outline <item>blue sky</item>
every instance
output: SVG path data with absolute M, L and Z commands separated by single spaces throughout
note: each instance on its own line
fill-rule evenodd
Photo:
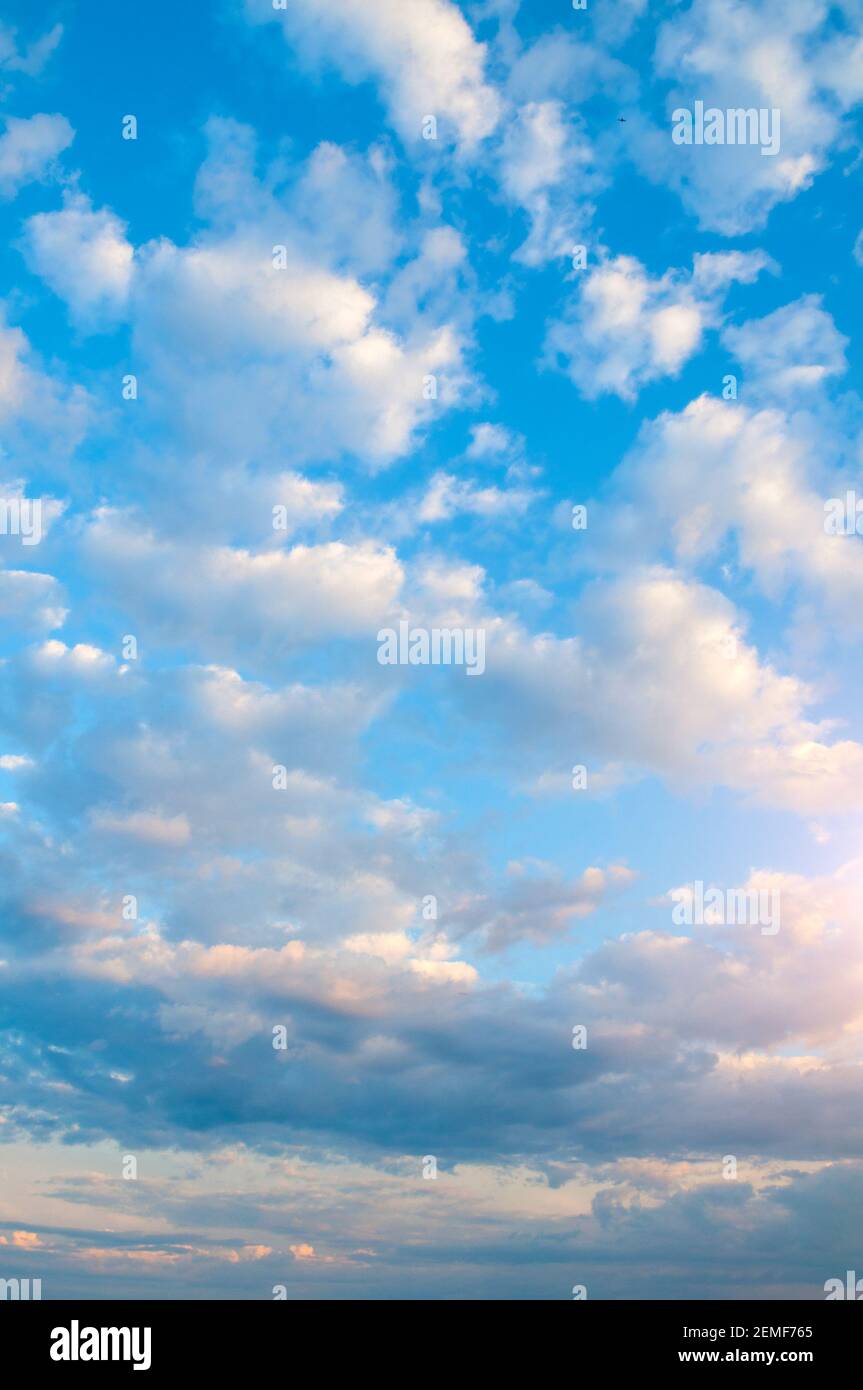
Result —
M 44 1296 L 288 1298 L 568 1298 L 577 1283 L 592 1297 L 815 1297 L 860 1260 L 860 945 L 860 536 L 827 533 L 824 503 L 862 485 L 859 377 L 863 274 L 858 107 L 863 90 L 860 0 L 663 3 L 410 0 L 238 0 L 128 12 L 97 0 L 40 9 L 7 2 L 0 35 L 0 1025 L 0 1277 L 42 1277 Z M 671 113 L 696 104 L 780 112 L 781 146 L 675 144 Z M 379 633 L 399 625 L 484 633 L 486 668 L 381 665 Z M 719 919 L 682 926 L 671 914 L 694 884 L 781 899 L 781 930 Z M 39 506 L 37 544 L 19 522 Z

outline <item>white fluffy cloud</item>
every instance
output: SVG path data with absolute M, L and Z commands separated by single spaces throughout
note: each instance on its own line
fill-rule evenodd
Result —
M 442 522 L 460 514 L 467 514 L 489 519 L 512 517 L 523 514 L 537 495 L 530 489 L 521 487 L 501 488 L 491 485 L 479 486 L 470 480 L 440 471 L 433 476 L 419 506 L 418 517 L 421 522 Z
M 362 635 L 372 637 L 397 599 L 403 577 L 402 568 L 392 549 L 369 542 L 302 545 L 254 552 L 226 546 L 192 545 L 188 538 L 160 539 L 138 525 L 135 518 L 105 511 L 96 516 L 84 539 L 87 561 L 110 580 L 112 591 L 137 611 L 141 621 L 169 640 L 187 640 L 196 632 L 213 653 L 231 651 L 235 645 L 274 645 L 282 652 L 286 645 Z
M 181 249 L 163 241 L 140 252 L 141 270 L 135 285 L 135 337 L 142 357 L 151 363 L 176 422 L 195 439 L 254 453 L 274 439 L 288 440 L 296 457 L 337 457 L 348 450 L 377 464 L 385 464 L 409 448 L 415 433 L 439 407 L 459 400 L 464 375 L 461 335 L 448 325 L 430 325 L 409 343 L 375 321 L 376 299 L 356 280 L 289 256 L 283 266 L 274 267 L 271 245 L 244 237 Z
M 294 458 L 337 458 L 350 451 L 378 467 L 409 450 L 423 424 L 470 393 L 471 383 L 465 364 L 471 317 L 454 308 L 454 287 L 466 252 L 452 229 L 434 228 L 390 283 L 386 297 L 364 285 L 348 264 L 367 269 L 389 262 L 399 243 L 389 215 L 362 217 L 363 189 L 386 189 L 385 170 L 373 157 L 365 164 L 332 146 L 318 147 L 299 175 L 289 207 L 275 199 L 268 183 L 254 178 L 254 143 L 247 129 L 225 120 L 208 123 L 211 152 L 198 177 L 197 203 L 213 225 L 190 244 L 179 246 L 163 237 L 135 250 L 126 238 L 124 225 L 110 209 L 94 210 L 84 195 L 69 195 L 61 212 L 36 214 L 26 225 L 27 261 L 67 303 L 76 321 L 87 328 L 111 327 L 121 315 L 131 322 L 141 381 L 140 409 L 156 409 L 192 444 L 243 458 L 289 446 Z M 328 216 L 344 178 L 349 196 L 338 217 Z M 359 252 L 352 248 L 350 223 L 359 229 Z
M 797 584 L 818 601 L 820 614 L 842 628 L 859 632 L 858 615 L 863 604 L 863 549 L 857 536 L 828 534 L 825 530 L 825 500 L 844 496 L 844 485 L 829 466 L 829 436 L 797 426 L 783 411 L 749 408 L 739 401 L 732 407 L 707 395 L 690 403 L 681 414 L 665 413 L 645 429 L 639 442 L 615 480 L 615 496 L 627 499 L 613 522 L 618 547 L 622 541 L 629 554 L 644 552 L 645 542 L 658 535 L 665 538 L 677 564 L 689 569 L 715 562 L 729 534 L 735 537 L 738 564 L 755 578 L 762 592 L 775 599 Z M 640 519 L 647 504 L 655 521 L 649 531 Z
M 807 296 L 758 320 L 748 320 L 741 327 L 728 326 L 723 333 L 723 341 L 746 371 L 747 380 L 775 398 L 786 398 L 823 386 L 831 376 L 840 375 L 846 370 L 845 349 L 848 341 L 838 331 L 832 318 L 823 308 L 818 296 Z
M 516 253 L 515 259 L 532 266 L 571 254 L 574 244 L 583 241 L 594 211 L 590 198 L 604 183 L 597 170 L 592 148 L 577 117 L 568 116 L 561 101 L 547 100 L 540 102 L 531 102 L 520 108 L 506 128 L 501 149 L 501 186 L 507 198 L 526 212 L 530 223 L 529 236 Z
M 64 624 L 68 611 L 64 604 L 63 589 L 52 575 L 30 571 L 0 569 L 0 616 L 11 630 L 19 629 L 26 633 L 43 630 L 52 630 Z
M 18 327 L 7 324 L 5 305 L 0 304 L 0 423 L 4 428 L 4 448 L 8 458 L 16 457 L 22 451 L 21 466 L 31 470 L 33 461 L 30 449 L 34 438 L 38 438 L 40 448 L 45 449 L 45 438 L 50 436 L 52 455 L 58 463 L 80 440 L 90 419 L 90 400 L 82 386 L 69 386 L 46 373 L 42 368 L 25 333 Z
M 337 64 L 348 80 L 361 80 L 371 75 L 378 79 L 393 122 L 406 143 L 420 141 L 423 121 L 428 114 L 436 117 L 440 139 L 471 147 L 494 131 L 500 111 L 500 99 L 485 78 L 485 46 L 476 41 L 460 8 L 448 0 L 379 0 L 372 6 L 361 0 L 292 0 L 283 11 L 274 11 L 271 0 L 246 0 L 248 15 L 253 22 L 281 21 L 287 41 L 298 44 L 312 62 Z
M 831 7 L 826 0 L 761 0 L 756 4 L 729 4 L 722 0 L 695 0 L 690 7 L 680 9 L 660 27 L 656 48 L 656 70 L 674 84 L 667 106 L 668 112 L 703 100 L 705 107 L 779 109 L 781 140 L 779 153 L 764 157 L 757 145 L 684 146 L 671 143 L 671 123 L 644 136 L 640 151 L 646 170 L 674 187 L 702 226 L 731 236 L 762 227 L 772 207 L 804 190 L 826 163 L 842 135 L 844 115 L 863 97 L 863 72 L 858 41 L 852 29 L 839 33 L 829 24 Z
M 124 223 L 107 208 L 95 210 L 84 195 L 73 193 L 66 196 L 62 211 L 35 214 L 25 225 L 25 252 L 30 266 L 67 303 L 74 318 L 85 327 L 112 323 L 124 310 L 133 274 L 133 249 L 126 237 Z
M 6 118 L 6 127 L 0 139 L 0 197 L 12 198 L 24 184 L 45 178 L 60 153 L 71 145 L 75 132 L 65 116 L 40 113 L 29 118 L 23 119 L 10 116 Z
M 676 376 L 686 361 L 700 349 L 705 331 L 721 323 L 721 296 L 732 282 L 751 283 L 771 262 L 762 252 L 730 252 L 696 255 L 691 273 L 672 270 L 653 280 L 638 260 L 627 255 L 602 260 L 597 268 L 579 272 L 577 291 L 563 318 L 549 324 L 546 341 L 546 360 L 562 368 L 589 400 L 609 391 L 631 401 L 645 384 L 665 376 Z
M 29 345 L 23 332 L 18 328 L 0 324 L 0 418 L 5 418 L 20 411 L 28 397 L 31 387 L 31 381 L 24 359 L 29 349 Z
M 846 340 L 816 296 L 806 296 L 764 317 L 725 328 L 722 341 L 743 367 L 740 398 L 732 402 L 704 394 L 678 413 L 668 411 L 642 426 L 641 435 L 613 477 L 606 500 L 594 513 L 598 554 L 623 553 L 635 561 L 670 555 L 684 573 L 706 570 L 727 559 L 753 581 L 767 599 L 817 605 L 820 628 L 830 625 L 837 634 L 859 631 L 858 615 L 863 604 L 863 548 L 855 533 L 835 535 L 826 526 L 829 499 L 845 499 L 846 489 L 853 488 L 857 451 L 854 415 L 828 406 L 825 388 L 845 370 Z
M 531 634 L 512 620 L 487 616 L 473 603 L 458 605 L 464 617 L 486 629 L 486 672 L 480 692 L 470 692 L 475 716 L 504 724 L 511 756 L 543 774 L 581 762 L 598 772 L 611 763 L 613 778 L 656 772 L 677 787 L 724 786 L 743 792 L 753 801 L 816 815 L 863 807 L 863 744 L 836 739 L 833 723 L 807 717 L 817 693 L 803 680 L 782 672 L 746 640 L 746 619 L 721 592 L 681 573 L 656 566 L 639 568 L 633 559 L 620 577 L 594 581 L 585 591 L 575 611 L 576 637 Z M 610 545 L 626 551 L 625 533 L 609 537 Z M 553 777 L 536 785 L 555 786 Z

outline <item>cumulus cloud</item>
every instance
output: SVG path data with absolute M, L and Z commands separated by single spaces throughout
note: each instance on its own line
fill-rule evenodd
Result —
M 191 556 L 188 541 L 162 539 L 138 528 L 132 517 L 104 511 L 95 517 L 85 536 L 85 551 L 90 564 L 104 576 L 111 573 L 115 596 L 135 605 L 141 619 L 165 640 L 185 640 L 195 628 L 212 653 L 230 651 L 233 645 L 277 644 L 282 652 L 289 646 L 341 636 L 373 635 L 396 601 L 404 574 L 393 549 L 365 541 L 353 545 L 335 541 L 320 545 L 297 545 L 253 553 L 240 548 L 200 546 Z
M 515 254 L 515 259 L 532 267 L 571 254 L 575 243 L 580 243 L 585 237 L 594 212 L 591 198 L 603 185 L 591 146 L 577 117 L 568 117 L 561 101 L 527 102 L 506 127 L 501 148 L 501 187 L 506 197 L 526 212 L 530 225 L 529 235 Z
M 581 762 L 601 760 L 628 766 L 630 773 L 652 770 L 680 786 L 721 785 L 737 789 L 762 804 L 786 806 L 814 813 L 856 808 L 862 804 L 857 781 L 863 761 L 863 746 L 852 740 L 834 740 L 835 725 L 806 717 L 817 696 L 804 680 L 783 674 L 746 640 L 744 620 L 729 600 L 717 590 L 666 568 L 629 568 L 618 578 L 596 580 L 586 588 L 577 608 L 578 637 L 531 634 L 511 619 L 485 617 L 487 672 L 475 712 L 506 727 L 511 756 L 526 757 L 538 772 L 537 759 L 573 742 L 565 732 L 576 723 Z
M 290 437 L 297 456 L 336 456 L 350 449 L 376 462 L 387 462 L 407 449 L 436 397 L 458 399 L 462 375 L 460 335 L 448 325 L 432 326 L 409 344 L 372 320 L 376 300 L 358 282 L 288 257 L 284 265 L 274 265 L 271 245 L 241 237 L 214 245 L 179 249 L 166 242 L 152 247 L 142 256 L 141 278 L 136 287 L 136 337 L 141 352 L 154 366 L 187 430 L 254 448 L 275 435 Z M 279 386 L 288 371 L 302 382 L 303 392 L 284 393 Z M 230 409 L 224 405 L 231 382 Z M 176 359 L 183 349 L 185 366 Z
M 74 451 L 86 432 L 91 419 L 91 399 L 80 384 L 71 385 L 45 372 L 23 329 L 7 323 L 7 307 L 0 304 L 0 420 L 5 430 L 4 445 L 8 460 L 16 460 L 29 474 L 33 468 L 33 443 L 43 452 L 50 437 L 52 455 L 57 463 Z
M 0 137 L 0 197 L 13 198 L 25 184 L 44 179 L 51 170 L 58 156 L 71 145 L 75 132 L 65 116 L 40 113 L 28 118 L 7 117 L 5 130 Z
M 504 489 L 493 486 L 479 486 L 467 479 L 459 479 L 454 475 L 441 472 L 434 475 L 420 504 L 418 515 L 421 522 L 438 522 L 448 520 L 462 512 L 490 519 L 522 515 L 537 495 L 533 490 L 519 487 Z
M 810 185 L 842 140 L 845 114 L 863 97 L 857 41 L 852 29 L 837 33 L 830 22 L 830 5 L 824 0 L 761 0 L 760 4 L 727 6 L 722 0 L 697 0 L 662 23 L 656 40 L 656 72 L 674 84 L 667 100 L 668 125 L 648 131 L 638 128 L 639 159 L 648 173 L 674 187 L 701 227 L 733 236 L 762 227 L 775 204 L 793 198 Z M 780 149 L 774 156 L 763 156 L 758 144 L 674 145 L 671 139 L 671 112 L 682 107 L 692 110 L 696 99 L 722 110 L 746 108 L 780 111 Z
M 483 422 L 471 426 L 471 442 L 467 450 L 467 457 L 479 459 L 490 457 L 496 458 L 507 453 L 513 445 L 512 433 L 504 426 L 490 422 Z
M 31 648 L 27 658 L 32 670 L 55 677 L 60 672 L 70 678 L 95 679 L 116 671 L 116 664 L 112 656 L 91 644 L 78 643 L 71 647 L 56 639 L 49 639 Z
M 843 341 L 822 311 L 808 301 L 728 333 L 729 342 L 751 366 L 757 404 L 729 403 L 702 395 L 679 413 L 666 412 L 648 425 L 614 478 L 610 543 L 643 556 L 655 550 L 652 538 L 659 534 L 675 563 L 690 571 L 716 564 L 729 537 L 733 539 L 737 564 L 755 579 L 761 592 L 774 601 L 789 594 L 817 602 L 822 621 L 831 621 L 836 632 L 858 631 L 856 615 L 863 590 L 863 556 L 857 535 L 831 534 L 826 525 L 829 498 L 845 499 L 845 484 L 835 465 L 842 445 L 822 422 L 795 412 L 795 395 L 808 394 L 841 367 Z M 648 504 L 656 520 L 657 532 L 646 533 L 638 517 Z M 786 408 L 773 404 L 777 391 Z
M 284 28 L 286 41 L 298 45 L 309 60 L 318 64 L 337 64 L 349 81 L 377 77 L 391 118 L 406 144 L 420 141 L 424 117 L 435 115 L 441 139 L 470 149 L 494 130 L 500 113 L 500 99 L 485 77 L 485 46 L 477 42 L 461 9 L 448 0 L 418 0 L 407 6 L 396 0 L 385 0 L 371 9 L 359 0 L 302 0 L 274 13 L 270 0 L 245 0 L 249 19 L 256 23 L 278 20 Z
M 687 360 L 700 350 L 705 332 L 721 323 L 721 300 L 733 282 L 751 283 L 772 263 L 760 251 L 696 254 L 691 273 L 672 270 L 653 280 L 639 261 L 629 255 L 603 259 L 598 267 L 587 271 L 563 317 L 550 323 L 545 344 L 546 360 L 564 371 L 589 400 L 609 391 L 632 401 L 642 386 L 665 376 L 677 376 Z
M 63 588 L 52 575 L 31 571 L 0 569 L 0 614 L 11 627 L 30 633 L 35 630 L 52 630 L 62 626 L 69 610 L 64 606 Z
M 829 377 L 843 374 L 847 367 L 845 352 L 847 340 L 837 329 L 832 317 L 823 309 L 819 296 L 809 296 L 783 307 L 761 319 L 747 321 L 739 327 L 728 325 L 723 334 L 723 341 L 747 373 L 747 378 L 774 397 L 789 397 L 812 388 L 822 387 Z
M 382 143 L 373 145 L 365 152 L 324 140 L 313 148 L 305 160 L 278 159 L 259 169 L 256 132 L 250 127 L 228 118 L 211 117 L 204 126 L 208 151 L 194 181 L 194 202 L 197 215 L 225 235 L 240 225 L 271 224 L 274 242 L 289 242 L 297 258 L 336 272 L 364 276 L 385 272 L 404 250 L 405 238 L 401 224 L 393 156 Z
M 133 266 L 133 249 L 125 234 L 125 224 L 108 208 L 95 210 L 84 194 L 72 193 L 66 196 L 62 211 L 35 214 L 25 223 L 25 251 L 30 267 L 67 303 L 74 318 L 85 327 L 110 324 L 122 315 L 130 288 Z
M 150 387 L 141 400 L 192 444 L 236 458 L 289 449 L 293 460 L 338 458 L 350 452 L 379 467 L 406 452 L 439 410 L 459 403 L 470 394 L 471 382 L 466 362 L 471 322 L 453 311 L 453 292 L 440 293 L 441 282 L 458 275 L 465 251 L 452 229 L 435 228 L 391 281 L 386 298 L 360 282 L 358 274 L 390 263 L 399 243 L 388 213 L 363 219 L 361 208 L 386 185 L 385 161 L 357 161 L 334 146 L 318 147 L 298 176 L 287 204 L 254 174 L 254 144 L 246 128 L 216 119 L 207 126 L 211 154 L 199 173 L 197 198 L 213 226 L 186 246 L 161 238 L 134 249 L 119 218 L 109 209 L 94 210 L 84 194 L 69 194 L 61 212 L 37 214 L 26 223 L 24 245 L 29 264 L 66 302 L 76 323 L 87 329 L 111 328 L 120 318 L 130 321 L 137 358 Z M 347 202 L 336 191 L 345 182 Z
M 23 360 L 29 346 L 23 333 L 20 329 L 8 327 L 4 323 L 0 328 L 0 408 L 5 416 L 11 415 L 20 409 L 28 392 L 29 385 Z

